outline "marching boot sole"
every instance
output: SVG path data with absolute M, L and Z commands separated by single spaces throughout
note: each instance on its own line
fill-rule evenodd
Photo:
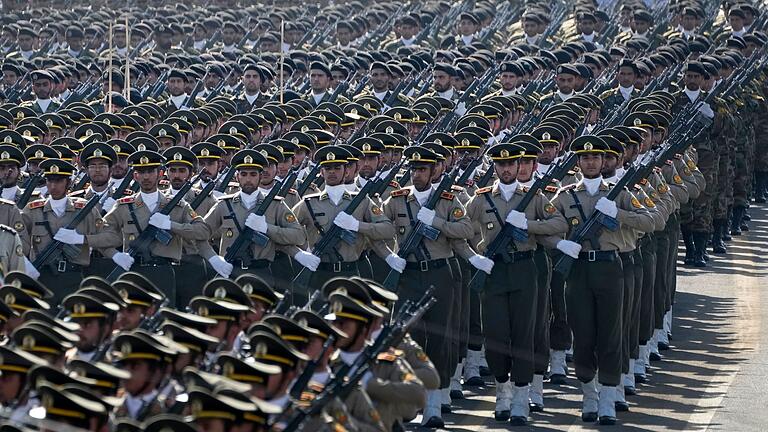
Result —
M 465 397 L 462 391 L 460 390 L 451 390 L 450 392 L 450 396 L 452 400 L 463 399 L 465 399 Z
M 601 416 L 599 419 L 599 423 L 600 425 L 609 426 L 615 425 L 617 420 L 616 417 L 610 416 Z
M 477 376 L 476 377 L 472 377 L 464 381 L 464 386 L 476 387 L 485 385 L 485 382 L 481 377 Z
M 561 374 L 553 374 L 551 375 L 550 376 L 549 383 L 555 385 L 564 385 L 567 383 L 567 379 L 565 375 Z
M 543 404 L 533 403 L 529 403 L 529 410 L 531 413 L 535 413 L 544 412 L 544 406 Z
M 629 406 L 627 402 L 620 401 L 616 401 L 615 404 L 615 410 L 618 412 L 628 412 L 629 410 Z
M 647 383 L 648 381 L 647 375 L 641 374 L 634 374 L 636 383 L 643 384 Z
M 629 396 L 633 396 L 637 395 L 637 391 L 635 387 L 633 386 L 625 386 L 624 391 L 625 389 L 625 395 Z
M 510 411 L 502 411 L 498 412 L 494 412 L 494 417 L 496 421 L 505 422 L 509 420 L 510 418 Z
M 597 421 L 598 419 L 598 413 L 596 412 L 591 412 L 587 413 L 582 413 L 581 416 L 582 421 L 588 423 L 593 423 Z
M 430 418 L 420 427 L 433 429 L 444 428 L 445 424 L 442 418 L 434 416 Z
M 527 418 L 522 416 L 512 416 L 510 419 L 510 424 L 513 426 L 526 426 L 527 424 Z

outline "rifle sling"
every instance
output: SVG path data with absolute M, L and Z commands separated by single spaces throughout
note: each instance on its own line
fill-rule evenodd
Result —
M 422 240 L 422 242 L 420 242 L 418 247 L 413 253 L 418 261 L 431 261 L 431 255 L 428 250 L 424 245 Z M 410 222 L 411 229 L 415 228 L 418 222 L 414 218 L 410 203 L 406 198 L 406 209 Z
M 305 201 L 306 206 L 311 219 L 312 219 L 313 224 L 322 238 L 325 234 L 325 231 L 318 221 L 317 222 L 316 216 L 311 204 L 311 200 L 308 198 L 306 198 Z M 335 245 L 332 249 L 335 257 L 338 262 L 343 262 L 343 258 L 336 248 Z

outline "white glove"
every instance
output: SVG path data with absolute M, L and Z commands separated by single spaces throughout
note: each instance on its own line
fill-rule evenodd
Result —
M 400 257 L 396 254 L 392 253 L 385 258 L 386 263 L 394 270 L 398 272 L 398 273 L 402 273 L 406 266 L 406 260 Z
M 299 251 L 294 255 L 294 259 L 309 270 L 313 272 L 316 271 L 321 261 L 319 257 L 309 252 L 303 251 Z
M 461 102 L 455 107 L 454 112 L 460 117 L 465 115 L 467 111 L 467 110 L 466 106 L 464 102 Z
M 561 240 L 557 243 L 556 248 L 565 254 L 577 260 L 582 247 L 578 243 L 567 240 Z
M 525 214 L 521 212 L 515 210 L 511 210 L 508 214 L 506 218 L 506 222 L 509 223 L 515 227 L 524 230 L 528 228 L 527 218 Z
M 36 268 L 31 261 L 29 261 L 27 257 L 24 257 L 25 267 L 25 273 L 33 279 L 36 280 L 39 278 L 40 274 L 38 270 Z
M 359 229 L 360 222 L 354 217 L 342 211 L 335 218 L 333 223 L 343 229 L 350 231 L 357 232 Z
M 79 245 L 83 244 L 85 239 L 84 235 L 78 233 L 74 230 L 64 228 L 60 228 L 54 236 L 54 239 L 67 244 Z
M 715 115 L 711 107 L 708 103 L 704 103 L 699 106 L 698 111 L 699 112 L 704 116 L 709 119 L 713 119 Z
M 494 261 L 484 256 L 480 255 L 474 255 L 468 260 L 472 266 L 479 270 L 483 271 L 490 275 L 494 266 Z
M 265 216 L 259 216 L 251 212 L 246 219 L 245 224 L 248 227 L 260 233 L 267 233 L 267 224 Z
M 434 210 L 431 210 L 425 207 L 421 207 L 417 215 L 417 219 L 422 222 L 428 225 L 432 226 L 434 219 L 436 214 Z
M 125 270 L 129 271 L 134 262 L 134 258 L 127 253 L 121 252 L 117 252 L 119 253 L 114 254 L 112 258 L 113 262 Z
M 220 275 L 225 278 L 229 278 L 233 269 L 233 265 L 227 262 L 223 257 L 218 255 L 215 255 L 208 259 L 208 261 L 215 271 Z
M 612 218 L 616 217 L 618 210 L 615 202 L 608 199 L 602 196 L 597 202 L 595 206 L 596 210 Z
M 170 216 L 159 213 L 153 213 L 149 220 L 149 224 L 161 229 L 166 230 L 171 229 L 171 223 Z
M 109 197 L 108 197 L 103 201 L 102 205 L 102 209 L 106 212 L 108 212 L 112 209 L 116 202 L 113 198 Z

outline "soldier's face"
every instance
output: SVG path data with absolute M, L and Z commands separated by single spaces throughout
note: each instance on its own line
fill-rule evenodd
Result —
M 222 79 L 223 78 L 218 75 L 213 73 L 207 73 L 204 78 L 204 83 L 206 88 L 210 90 L 214 88 L 220 83 Z
M 602 154 L 587 153 L 579 155 L 578 160 L 578 165 L 586 179 L 591 179 L 597 178 L 601 174 L 604 158 Z
M 6 405 L 15 401 L 21 389 L 24 379 L 25 374 L 4 372 L 0 377 L 0 403 Z
M 603 166 L 601 173 L 604 177 L 610 177 L 615 175 L 616 170 L 619 165 L 619 162 L 623 159 L 611 153 L 605 154 Z
M 381 69 L 372 69 L 370 73 L 370 80 L 374 90 L 379 92 L 387 90 L 389 85 L 390 75 L 385 71 Z
M 2 183 L 3 187 L 10 187 L 15 186 L 17 182 L 19 174 L 19 167 L 14 163 L 8 162 L 0 163 L 0 180 Z
M 353 183 L 358 171 L 358 163 L 354 161 L 348 163 L 345 168 L 344 179 L 344 184 L 349 184 Z
M 743 18 L 736 16 L 730 16 L 729 19 L 729 23 L 734 31 L 739 31 L 743 30 L 744 26 L 744 22 Z
M 111 172 L 113 178 L 122 178 L 126 175 L 128 167 L 127 158 L 126 156 L 119 156 L 117 161 L 112 168 Z
M 399 27 L 400 31 L 400 35 L 405 39 L 410 39 L 416 35 L 420 29 L 416 26 L 415 26 L 408 24 L 403 24 Z
M 703 76 L 699 73 L 687 71 L 684 76 L 684 82 L 687 89 L 693 91 L 699 90 L 701 86 L 703 80 Z
M 128 307 L 121 309 L 118 313 L 116 321 L 116 327 L 121 330 L 132 330 L 138 328 L 144 316 L 145 308 L 132 305 Z
M 629 67 L 620 67 L 617 75 L 617 79 L 620 86 L 627 88 L 633 86 L 635 82 L 637 77 L 633 69 Z
M 100 343 L 105 333 L 103 326 L 99 319 L 93 318 L 88 318 L 84 319 L 79 319 L 75 320 L 80 326 L 76 333 L 80 339 L 77 343 L 77 347 L 85 351 L 89 351 L 95 349 Z
M 157 186 L 159 178 L 159 170 L 156 168 L 137 168 L 134 172 L 134 179 L 139 183 L 141 191 L 147 193 L 151 193 L 157 190 Z
M 569 94 L 573 91 L 575 84 L 575 75 L 561 73 L 556 76 L 556 84 L 560 92 L 565 94 Z
M 33 91 L 37 98 L 42 99 L 46 99 L 50 98 L 52 90 L 52 84 L 50 80 L 46 79 L 38 79 L 33 82 Z
M 532 158 L 521 158 L 518 163 L 518 169 L 517 180 L 521 182 L 526 182 L 532 179 L 533 174 L 536 170 L 537 164 L 536 159 Z
M 175 164 L 168 167 L 167 175 L 172 187 L 177 190 L 181 188 L 186 181 L 190 178 L 191 172 L 189 168 L 185 166 L 180 166 Z
M 329 85 L 330 78 L 325 72 L 317 70 L 310 70 L 310 84 L 312 89 L 316 91 L 326 91 Z
M 494 168 L 497 176 L 502 183 L 506 184 L 510 184 L 517 179 L 519 169 L 519 165 L 517 160 L 509 160 L 505 161 L 496 161 L 494 164 Z
M 358 165 L 358 170 L 359 174 L 362 178 L 369 179 L 375 176 L 379 163 L 379 156 L 365 156 L 359 160 Z
M 227 432 L 228 429 L 226 429 L 224 420 L 218 419 L 196 419 L 195 424 L 199 430 L 210 432 Z
M 533 37 L 537 35 L 538 33 L 538 24 L 533 21 L 524 21 L 523 25 L 523 29 L 525 33 L 528 37 Z
M 433 74 L 433 86 L 436 91 L 440 92 L 444 92 L 450 89 L 452 85 L 452 81 L 450 75 L 442 71 L 435 71 Z
M 236 41 L 237 34 L 235 29 L 230 27 L 225 27 L 222 32 L 222 40 L 225 45 L 231 45 L 235 43 Z
M 633 20 L 633 26 L 636 32 L 640 33 L 644 33 L 649 30 L 650 25 L 651 24 L 643 20 L 635 20 L 637 19 Z
M 170 77 L 167 81 L 167 89 L 169 93 L 173 96 L 177 96 L 183 94 L 185 91 L 186 84 L 186 80 L 179 77 Z
M 155 388 L 162 374 L 159 368 L 151 367 L 149 362 L 141 360 L 125 361 L 125 369 L 132 374 L 125 382 L 124 385 L 125 392 L 131 395 L 137 396 L 143 391 Z
M 458 25 L 458 31 L 460 35 L 464 36 L 468 36 L 473 34 L 477 32 L 477 25 L 472 21 L 468 19 L 462 19 Z
M 277 164 L 272 162 L 271 161 L 261 174 L 260 184 L 264 186 L 268 186 L 274 182 L 275 176 L 277 172 Z
M 46 177 L 46 184 L 48 191 L 49 195 L 54 199 L 60 199 L 66 196 L 66 193 L 70 182 L 69 177 L 62 176 L 58 175 L 59 176 L 50 176 Z
M 345 45 L 349 43 L 352 39 L 352 34 L 348 27 L 339 27 L 336 32 L 337 40 L 341 45 Z
M 251 194 L 256 191 L 261 183 L 261 174 L 259 170 L 253 169 L 243 169 L 237 171 L 237 179 L 240 185 L 242 191 L 247 194 Z
M 344 181 L 345 175 L 345 164 L 336 163 L 332 163 L 323 165 L 321 169 L 321 173 L 325 181 L 328 186 L 336 186 L 340 184 Z
M 429 164 L 425 164 L 412 164 L 410 168 L 411 174 L 411 179 L 414 186 L 418 191 L 422 191 L 426 190 L 431 187 L 431 183 L 433 171 L 433 167 Z
M 289 171 L 293 165 L 293 158 L 290 156 L 286 156 L 284 160 L 277 165 L 277 175 L 283 178 L 287 177 Z
M 3 84 L 6 86 L 12 86 L 18 81 L 19 77 L 15 72 L 9 70 L 3 72 Z
M 87 172 L 91 180 L 91 183 L 96 186 L 102 186 L 107 183 L 110 177 L 110 173 L 109 164 L 105 160 L 101 159 L 96 159 L 89 162 L 87 166 Z
M 20 51 L 28 51 L 32 50 L 35 42 L 35 38 L 30 35 L 23 34 L 18 36 L 17 40 L 19 47 Z
M 583 34 L 589 35 L 593 33 L 594 31 L 595 25 L 595 21 L 594 21 L 590 19 L 586 19 L 579 22 L 579 26 Z
M 682 26 L 684 30 L 689 31 L 693 30 L 696 26 L 697 20 L 696 18 L 690 15 L 684 15 L 681 20 L 681 26 Z

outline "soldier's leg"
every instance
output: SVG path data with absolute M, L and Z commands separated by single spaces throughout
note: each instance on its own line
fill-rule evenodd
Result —
M 481 294 L 482 307 L 483 313 L 482 317 L 484 329 L 484 342 L 488 364 L 491 374 L 495 377 L 496 393 L 494 416 L 498 421 L 505 421 L 509 419 L 511 404 L 514 390 L 509 378 L 509 374 L 512 364 L 509 342 L 511 330 L 507 319 L 511 316 L 510 304 L 509 299 L 510 293 L 505 291 L 491 293 L 485 292 Z M 493 274 L 501 270 L 494 269 Z
M 480 294 L 473 290 L 469 290 L 469 317 L 468 328 L 469 334 L 467 348 L 467 354 L 464 371 L 464 385 L 479 386 L 485 384 L 480 373 L 484 370 L 486 374 L 490 372 L 484 362 L 483 355 L 483 329 L 481 315 L 481 303 Z
M 515 384 L 510 412 L 516 424 L 524 423 L 527 419 L 529 407 L 530 384 L 533 380 L 534 374 L 534 332 L 537 320 L 538 274 L 534 261 L 529 259 L 517 262 L 509 266 L 510 270 L 509 276 L 517 275 L 513 282 L 519 288 L 509 294 L 509 307 L 512 312 L 510 318 L 512 364 L 510 380 Z M 535 403 L 543 405 L 543 393 L 540 398 Z
M 358 260 L 358 266 L 360 273 L 360 277 L 368 279 L 373 279 L 373 275 L 372 266 L 367 254 L 363 253 Z
M 461 339 L 461 335 L 463 316 L 461 315 L 463 298 L 463 270 L 459 260 L 454 257 L 449 260 L 451 271 L 454 276 L 453 285 L 454 290 L 453 295 L 452 313 L 453 319 L 451 322 L 451 335 L 450 344 L 451 348 L 449 362 L 454 365 L 454 368 L 450 384 L 450 394 L 445 397 L 443 403 L 445 405 L 450 405 L 452 398 L 460 399 L 464 397 L 461 386 L 462 366 Z
M 719 154 L 717 169 L 717 181 L 716 196 L 713 202 L 713 226 L 712 241 L 713 253 L 718 254 L 723 254 L 727 252 L 726 246 L 724 242 L 727 226 L 728 200 L 728 191 L 731 187 L 731 183 L 729 173 L 730 160 L 726 151 Z
M 596 354 L 597 344 L 596 338 L 597 334 L 597 324 L 595 304 L 596 300 L 593 289 L 590 285 L 590 274 L 593 270 L 588 262 L 576 259 L 568 277 L 565 291 L 565 295 L 568 312 L 568 322 L 573 334 L 573 345 L 575 372 L 578 379 L 582 382 L 589 382 L 595 377 L 597 370 L 597 358 Z M 616 309 L 616 303 L 612 307 Z
M 629 353 L 629 364 L 628 371 L 624 377 L 624 389 L 626 395 L 632 395 L 636 394 L 636 385 L 634 373 L 635 363 L 639 356 L 639 339 L 642 302 L 643 282 L 643 263 L 640 240 L 638 246 L 633 253 L 633 270 L 634 276 L 632 308 L 630 312 L 629 345 L 628 349 Z
M 700 149 L 699 152 L 698 166 L 705 178 L 706 186 L 699 196 L 692 204 L 692 209 L 693 219 L 689 225 L 689 229 L 693 234 L 695 251 L 694 264 L 698 267 L 706 266 L 705 255 L 707 241 L 712 230 L 712 211 L 717 192 L 717 180 L 718 156 L 715 152 L 705 149 Z
M 175 267 L 176 278 L 176 295 L 175 304 L 182 308 L 189 304 L 189 301 L 194 297 L 202 294 L 203 287 L 212 277 L 218 277 L 218 274 L 208 275 L 206 269 L 205 261 L 200 255 L 183 255 L 179 265 Z
M 566 355 L 566 351 L 572 347 L 572 336 L 570 327 L 567 318 L 567 308 L 565 294 L 565 280 L 562 275 L 556 272 L 551 272 L 550 287 L 550 301 L 551 313 L 549 325 L 550 341 L 550 382 L 554 384 L 565 384 L 565 379 L 567 372 Z M 561 255 L 556 251 L 551 254 L 551 262 L 555 264 Z
M 537 291 L 534 333 L 534 376 L 531 384 L 530 399 L 530 408 L 532 412 L 542 411 L 544 406 L 543 393 L 543 380 L 549 364 L 549 349 L 550 345 L 549 336 L 550 306 L 549 286 L 551 278 L 552 266 L 550 259 L 544 248 L 540 247 L 533 256 L 537 275 Z
M 373 280 L 380 283 L 384 281 L 390 269 L 389 265 L 384 260 L 371 251 L 368 255 L 368 257 L 372 270 L 372 276 Z
M 91 255 L 90 264 L 82 270 L 84 277 L 95 276 L 106 278 L 112 271 L 116 265 L 111 259 L 103 256 L 98 252 L 94 250 Z
M 734 163 L 734 170 L 735 174 L 733 184 L 733 209 L 730 224 L 731 235 L 742 235 L 741 225 L 744 213 L 749 203 L 748 193 L 749 177 L 749 173 L 743 149 L 741 149 L 736 152 Z
M 637 382 L 642 383 L 646 382 L 646 367 L 648 367 L 649 343 L 653 335 L 654 325 L 654 315 L 655 291 L 654 291 L 656 267 L 656 244 L 653 234 L 647 234 L 641 241 L 641 249 L 643 264 L 643 272 L 639 336 L 639 352 L 634 371 Z
M 275 255 L 275 259 L 271 265 L 272 274 L 275 282 L 275 289 L 282 294 L 288 292 L 295 274 L 291 258 L 287 254 L 278 251 Z M 302 267 L 298 263 L 297 266 Z

